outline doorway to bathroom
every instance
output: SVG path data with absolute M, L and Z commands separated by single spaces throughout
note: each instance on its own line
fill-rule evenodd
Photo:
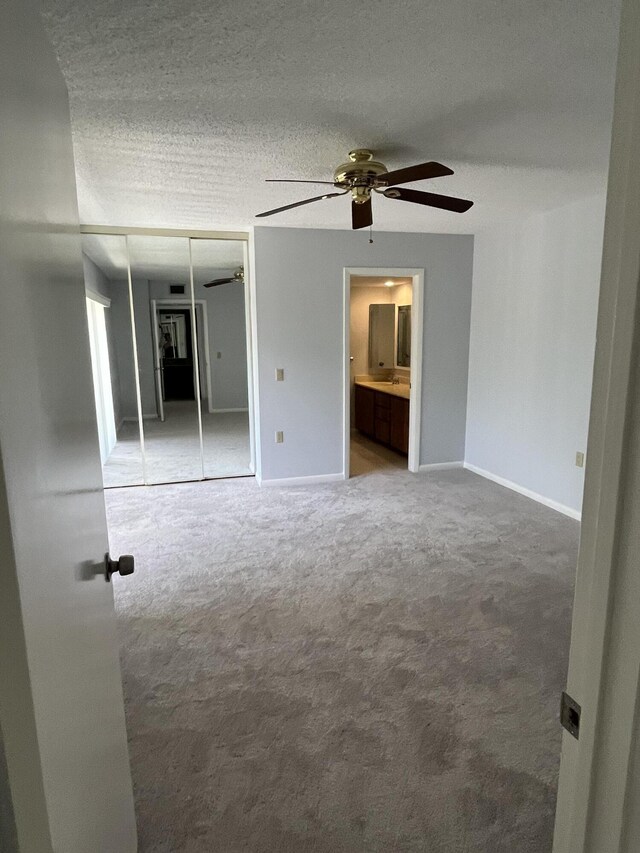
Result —
M 344 273 L 344 463 L 345 478 L 390 468 L 405 468 L 414 472 L 419 470 L 420 446 L 424 270 L 392 268 L 345 268 Z

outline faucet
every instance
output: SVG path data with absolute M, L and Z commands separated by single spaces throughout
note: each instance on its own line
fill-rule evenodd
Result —
M 396 375 L 392 375 L 390 379 L 392 385 L 399 385 L 400 383 L 400 379 Z

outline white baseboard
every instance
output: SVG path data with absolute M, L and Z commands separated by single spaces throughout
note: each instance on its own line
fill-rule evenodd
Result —
M 476 474 L 505 487 L 576 520 L 581 520 L 581 512 L 542 495 L 505 478 L 499 476 L 464 461 L 464 468 Z
M 227 413 L 244 412 L 248 412 L 248 408 L 219 408 L 217 409 L 210 410 L 210 413 Z
M 344 472 L 320 475 L 314 475 L 299 477 L 275 479 L 261 479 L 259 482 L 261 486 L 286 486 L 309 485 L 314 485 L 322 483 L 328 483 L 341 481 L 345 480 Z
M 128 416 L 122 418 L 122 422 L 138 422 L 138 416 Z M 152 419 L 156 420 L 160 417 L 156 414 L 143 414 L 143 420 L 148 420 Z
M 455 461 L 453 462 L 432 463 L 426 464 L 421 464 L 418 469 L 419 472 L 434 471 L 456 469 L 462 468 L 464 464 L 462 461 Z

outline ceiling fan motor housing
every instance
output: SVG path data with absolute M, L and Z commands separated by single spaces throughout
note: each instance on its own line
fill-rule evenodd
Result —
M 346 187 L 350 189 L 354 201 L 359 204 L 366 203 L 369 199 L 372 191 L 378 184 L 377 180 L 378 176 L 387 173 L 388 169 L 383 163 L 373 160 L 373 152 L 368 149 L 355 149 L 349 153 L 350 162 L 341 164 L 334 172 L 334 182 L 337 186 Z

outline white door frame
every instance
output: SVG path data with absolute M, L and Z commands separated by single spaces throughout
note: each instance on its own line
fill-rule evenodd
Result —
M 205 383 L 207 391 L 207 402 L 208 412 L 212 414 L 213 408 L 209 337 L 207 311 L 207 301 L 204 299 L 194 299 L 194 304 L 202 307 L 203 327 L 203 343 L 205 355 Z M 157 327 L 156 316 L 157 308 L 168 307 L 172 307 L 176 308 L 181 307 L 191 310 L 192 305 L 190 300 L 174 298 L 174 299 L 165 298 L 150 300 L 154 327 Z M 156 356 L 159 360 L 159 341 Z M 193 342 L 197 346 L 200 338 Z M 158 392 L 158 379 L 156 379 L 156 388 Z M 196 381 L 200 382 L 200 377 L 198 376 Z M 194 364 L 198 362 L 194 357 Z M 154 334 L 157 334 L 157 328 Z
M 157 300 L 151 300 L 151 320 L 154 351 L 154 375 L 157 405 L 160 421 L 164 422 L 165 418 L 164 413 L 163 384 L 162 367 L 160 353 L 160 342 L 158 330 L 157 305 Z
M 640 579 L 637 552 L 640 547 L 640 392 L 637 361 L 640 350 L 640 169 L 637 153 L 640 148 L 640 4 L 635 0 L 624 0 L 623 4 L 606 217 L 580 549 L 577 573 L 567 690 L 582 708 L 579 741 L 564 732 L 553 853 L 630 853 L 639 849 L 640 827 L 638 815 L 640 726 Z
M 245 231 L 215 231 L 184 229 L 148 228 L 80 224 L 80 234 L 116 235 L 125 237 L 127 257 L 130 308 L 134 349 L 135 378 L 141 448 L 144 452 L 144 436 L 141 412 L 141 403 L 135 335 L 131 273 L 128 244 L 128 237 L 133 235 L 186 237 L 190 240 L 216 240 L 235 241 L 243 244 L 245 276 L 245 309 L 250 455 L 250 470 L 261 483 L 261 450 L 259 426 L 259 397 L 256 296 L 254 228 L 252 226 Z M 210 412 L 212 404 L 210 358 L 207 367 L 208 373 L 207 388 Z M 191 304 L 189 297 L 179 301 Z M 201 413 L 199 408 L 199 421 L 201 429 Z M 207 301 L 194 299 L 195 302 Z M 143 451 L 143 468 L 145 464 Z M 205 324 L 207 319 L 205 310 Z
M 424 269 L 416 268 L 374 267 L 345 267 L 343 271 L 343 360 L 344 364 L 343 385 L 343 428 L 344 432 L 343 465 L 344 478 L 348 479 L 350 475 L 350 439 L 351 419 L 350 415 L 351 395 L 350 358 L 350 300 L 351 275 L 412 278 L 411 345 L 411 371 L 408 463 L 408 470 L 414 473 L 419 471 L 420 462 L 423 356 L 424 300 Z

